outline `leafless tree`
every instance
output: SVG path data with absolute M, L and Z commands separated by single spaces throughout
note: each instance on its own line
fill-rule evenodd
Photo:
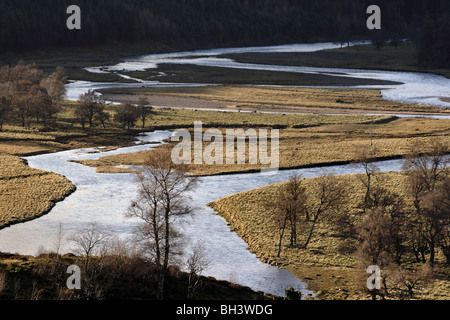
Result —
M 309 244 L 313 236 L 316 227 L 320 220 L 324 220 L 334 215 L 339 215 L 339 212 L 342 208 L 343 202 L 345 198 L 346 183 L 332 176 L 326 174 L 320 177 L 319 177 L 314 180 L 315 187 L 312 188 L 318 191 L 314 194 L 309 194 L 309 199 L 308 204 L 306 207 L 306 221 L 309 225 L 309 229 L 307 237 L 303 245 L 305 249 Z
M 447 167 L 449 159 L 450 148 L 448 144 L 440 140 L 435 139 L 428 144 L 417 144 L 412 145 L 411 150 L 405 160 L 404 167 L 408 175 L 408 180 L 407 189 L 413 200 L 414 211 L 411 220 L 411 234 L 413 237 L 411 240 L 416 257 L 421 258 L 422 262 L 426 261 L 425 254 L 428 250 L 431 265 L 434 264 L 436 249 L 442 236 L 446 231 L 450 224 L 450 217 L 448 211 L 448 201 L 445 201 L 446 193 L 446 182 L 448 179 L 450 171 Z
M 82 291 L 85 297 L 99 299 L 104 289 L 102 283 L 97 280 L 98 276 L 102 273 L 104 265 L 102 263 L 107 254 L 106 245 L 112 236 L 111 232 L 102 227 L 96 223 L 91 223 L 86 228 L 69 237 L 69 241 L 73 242 L 75 246 L 74 250 L 83 266 L 82 272 L 83 278 Z
M 365 212 L 369 205 L 373 183 L 373 179 L 377 172 L 379 172 L 379 169 L 374 162 L 377 154 L 377 149 L 374 147 L 361 147 L 356 153 L 354 163 L 360 165 L 364 170 L 364 175 L 361 175 L 361 181 L 365 188 L 365 194 L 363 203 L 362 208 L 363 206 L 363 212 Z
M 282 248 L 282 244 L 287 226 L 290 230 L 290 236 L 289 245 L 294 247 L 297 243 L 297 224 L 305 210 L 306 197 L 304 185 L 302 185 L 301 178 L 298 174 L 294 174 L 286 184 L 282 185 L 277 194 L 275 199 L 268 200 L 266 204 L 268 209 L 274 211 L 274 219 L 279 233 L 278 250 L 277 257 L 280 257 Z
M 142 127 L 144 130 L 147 119 L 153 112 L 153 109 L 150 105 L 149 107 L 149 102 L 147 97 L 142 97 L 139 99 L 138 106 L 138 111 L 139 119 L 140 119 L 142 123 Z
M 144 248 L 156 267 L 158 280 L 157 299 L 164 299 L 164 282 L 172 256 L 178 254 L 177 240 L 180 235 L 177 224 L 180 217 L 191 213 L 193 208 L 190 204 L 188 193 L 195 188 L 196 180 L 188 174 L 186 165 L 177 165 L 172 162 L 170 149 L 162 147 L 157 149 L 150 153 L 138 176 L 139 191 L 138 196 L 132 203 L 127 214 L 131 218 L 137 218 L 140 222 L 136 234 L 139 242 Z
M 369 266 L 369 265 L 386 266 L 393 260 L 392 255 L 392 238 L 391 236 L 392 222 L 389 218 L 387 213 L 384 207 L 379 207 L 379 208 L 368 210 L 363 216 L 362 220 L 357 227 L 359 240 L 360 242 L 356 254 L 359 261 L 362 261 L 364 265 Z
M 193 299 L 196 292 L 202 285 L 201 277 L 203 272 L 209 268 L 211 261 L 207 256 L 206 247 L 205 243 L 201 242 L 196 242 L 193 247 L 191 253 L 188 257 L 186 263 L 187 268 L 188 272 L 188 296 L 187 294 L 189 300 Z
M 65 85 L 67 80 L 64 68 L 58 67 L 56 71 L 49 76 L 41 80 L 40 87 L 44 89 L 46 93 L 49 98 L 49 103 L 46 104 L 43 111 L 45 120 L 46 119 L 52 120 L 55 114 L 59 112 L 61 108 L 60 104 L 62 100 L 64 100 L 66 93 L 66 87 Z
M 0 95 L 0 132 L 3 128 L 3 127 L 4 124 L 7 120 L 11 112 L 11 105 L 10 101 L 7 97 L 3 96 Z

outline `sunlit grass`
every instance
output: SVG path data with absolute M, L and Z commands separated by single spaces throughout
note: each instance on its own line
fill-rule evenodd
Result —
M 354 255 L 357 244 L 355 239 L 342 236 L 336 226 L 326 223 L 319 223 L 315 235 L 307 249 L 288 246 L 288 236 L 284 238 L 281 257 L 277 258 L 279 234 L 274 222 L 274 213 L 264 205 L 268 200 L 276 198 L 279 188 L 285 184 L 284 182 L 228 196 L 209 204 L 215 211 L 226 219 L 230 227 L 234 231 L 248 243 L 248 249 L 255 254 L 263 261 L 287 268 L 300 278 L 308 283 L 316 293 L 320 293 L 320 299 L 369 299 L 368 295 L 360 290 L 364 286 L 357 282 L 359 271 Z M 445 291 L 450 285 L 450 268 L 445 263 L 445 257 L 438 254 L 437 263 L 438 268 L 437 279 L 429 287 L 417 291 L 415 299 L 450 299 L 450 291 Z M 344 210 L 350 214 L 353 223 L 357 223 L 361 218 L 361 210 L 358 205 L 364 197 L 364 188 L 359 175 L 346 175 L 334 177 L 347 183 L 347 189 L 342 191 L 346 194 L 346 205 Z M 401 173 L 385 173 L 378 176 L 377 183 L 381 183 L 391 191 L 404 195 L 406 174 Z M 309 194 L 314 194 L 314 182 L 316 178 L 303 179 L 303 184 Z M 408 264 L 414 263 L 414 259 L 410 256 L 405 258 Z M 299 242 L 304 238 L 299 233 Z M 363 274 L 362 279 L 368 279 Z
M 441 120 L 425 118 L 398 118 L 387 116 L 376 116 L 372 117 L 357 115 L 340 116 L 336 115 L 264 114 L 242 113 L 219 113 L 212 111 L 202 111 L 180 110 L 159 110 L 152 120 L 162 125 L 172 123 L 175 128 L 186 128 L 190 130 L 193 137 L 193 127 L 194 121 L 202 121 L 204 131 L 211 127 L 220 129 L 225 138 L 226 129 L 242 128 L 269 129 L 269 137 L 271 128 L 280 128 L 280 168 L 284 169 L 311 166 L 353 162 L 359 150 L 373 146 L 377 150 L 374 156 L 379 159 L 397 158 L 406 155 L 412 143 L 419 141 L 425 143 L 436 137 L 447 139 L 450 128 L 450 120 Z M 213 165 L 201 164 L 194 164 L 192 151 L 192 164 L 188 167 L 192 173 L 198 175 L 206 175 L 237 172 L 254 171 L 269 166 L 249 164 L 248 159 L 248 142 L 246 149 L 247 162 L 243 164 L 217 164 Z M 150 150 L 136 153 L 106 156 L 94 161 L 82 161 L 83 164 L 99 168 L 98 172 L 108 172 L 110 168 L 121 165 L 142 165 Z M 176 142 L 169 142 L 169 147 L 174 147 Z M 205 142 L 203 146 L 203 151 L 210 144 Z M 224 152 L 226 147 L 224 142 Z
M 40 216 L 48 212 L 54 205 L 58 201 L 63 199 L 75 190 L 75 186 L 66 178 L 54 173 L 46 172 L 42 170 L 33 169 L 28 166 L 18 157 L 6 155 L 0 155 L 0 228 L 13 224 L 26 221 Z
M 394 112 L 443 112 L 442 108 L 431 106 L 397 102 L 383 99 L 380 90 L 364 89 L 316 88 L 279 87 L 263 86 L 228 86 L 189 87 L 183 88 L 142 88 L 114 89 L 102 90 L 102 92 L 122 94 L 161 95 L 194 98 L 226 102 L 232 105 L 238 105 L 258 110 L 278 110 L 293 111 L 310 110 L 314 113 L 314 109 L 335 111 L 345 109 L 351 112 L 359 111 Z

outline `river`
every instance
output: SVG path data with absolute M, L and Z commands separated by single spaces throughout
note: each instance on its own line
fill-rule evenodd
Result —
M 65 236 L 79 232 L 93 222 L 111 230 L 116 234 L 125 238 L 131 235 L 137 222 L 124 216 L 131 201 L 136 195 L 137 189 L 133 174 L 99 174 L 92 168 L 75 163 L 69 160 L 97 159 L 102 156 L 121 153 L 127 153 L 151 148 L 155 144 L 139 144 L 106 152 L 99 148 L 73 150 L 56 153 L 34 156 L 26 158 L 31 167 L 53 172 L 65 176 L 76 185 L 77 191 L 63 201 L 56 204 L 49 214 L 35 220 L 9 227 L 0 231 L 0 251 L 34 255 L 43 250 L 54 250 L 61 225 Z M 228 195 L 288 180 L 293 172 L 299 172 L 304 177 L 312 177 L 322 174 L 324 169 L 333 174 L 347 174 L 363 172 L 360 168 L 350 165 L 280 171 L 275 175 L 265 175 L 258 173 L 202 177 L 196 190 L 192 194 L 192 198 L 197 207 L 194 215 L 185 221 L 183 227 L 187 244 L 200 240 L 207 245 L 207 253 L 212 262 L 205 275 L 225 280 L 230 280 L 257 290 L 284 296 L 284 290 L 292 286 L 306 294 L 311 294 L 305 283 L 293 276 L 289 271 L 262 263 L 257 256 L 247 251 L 247 244 L 229 229 L 224 219 L 213 212 L 206 204 Z M 404 73 L 393 73 L 355 70 L 350 72 L 352 76 L 381 78 L 396 81 L 403 80 L 404 85 L 385 90 L 394 98 L 403 99 L 404 95 L 419 101 L 429 101 L 444 107 L 450 106 L 441 104 L 437 98 L 448 95 L 449 81 L 439 76 Z M 147 68 L 153 63 L 168 60 L 201 64 L 240 67 L 233 61 L 214 57 L 222 53 L 229 53 L 234 50 L 219 49 L 208 53 L 202 52 L 147 56 L 128 60 L 117 66 L 107 67 L 91 70 L 95 72 L 110 72 L 132 68 Z M 102 84 L 87 82 L 75 82 L 68 85 L 68 97 L 73 99 L 89 89 L 98 89 L 103 87 L 136 86 L 136 84 Z M 140 141 L 160 143 L 173 133 L 166 131 L 158 131 L 139 137 Z M 283 50 L 319 50 L 330 45 L 321 44 L 314 47 L 303 46 L 265 47 L 266 51 Z M 380 161 L 378 166 L 382 172 L 401 170 L 402 160 Z M 429 94 L 421 91 L 414 95 L 411 90 L 424 82 L 428 84 L 426 88 L 433 87 Z M 73 248 L 69 242 L 63 242 L 60 252 L 71 252 Z M 309 72 L 331 72 L 330 69 L 308 68 Z M 154 82 L 143 85 L 181 85 L 185 84 L 164 84 Z M 265 66 L 263 68 L 276 68 L 283 69 L 287 67 Z M 263 50 L 257 49 L 241 48 L 238 50 Z M 251 65 L 256 69 L 262 66 Z M 299 68 L 304 73 L 306 68 Z
M 157 69 L 159 64 L 165 63 L 178 64 L 189 64 L 202 66 L 232 68 L 237 69 L 260 70 L 320 74 L 332 76 L 382 80 L 400 83 L 394 85 L 358 86 L 345 88 L 376 88 L 381 90 L 383 98 L 394 101 L 421 104 L 427 104 L 446 108 L 450 108 L 450 102 L 441 100 L 444 98 L 450 98 L 450 80 L 442 76 L 432 74 L 411 72 L 386 71 L 309 67 L 287 66 L 241 63 L 219 56 L 234 53 L 260 52 L 264 53 L 285 52 L 311 52 L 339 47 L 331 43 L 317 43 L 315 44 L 297 44 L 280 46 L 262 47 L 229 48 L 183 52 L 166 54 L 155 54 L 129 58 L 113 66 L 107 66 L 87 68 L 89 72 L 106 73 L 115 73 L 122 76 L 129 81 L 130 77 L 122 73 L 129 71 L 143 71 L 151 69 Z M 80 95 L 90 89 L 99 89 L 125 87 L 156 87 L 179 86 L 204 86 L 209 84 L 164 83 L 157 81 L 147 81 L 131 78 L 137 83 L 96 83 L 84 81 L 73 82 L 67 86 L 69 99 L 77 100 Z
M 85 229 L 93 222 L 112 231 L 121 238 L 129 238 L 138 222 L 124 217 L 131 200 L 136 194 L 135 177 L 131 174 L 98 174 L 95 169 L 73 162 L 73 160 L 96 159 L 102 156 L 139 151 L 151 148 L 156 144 L 140 144 L 135 146 L 122 148 L 111 151 L 104 151 L 100 148 L 79 149 L 35 156 L 25 158 L 31 167 L 58 173 L 66 177 L 76 185 L 77 191 L 63 201 L 56 204 L 50 213 L 38 219 L 9 227 L 0 231 L 0 251 L 34 255 L 43 250 L 55 250 L 58 237 L 61 225 L 65 237 Z M 224 219 L 216 214 L 206 204 L 228 195 L 288 180 L 292 172 L 299 172 L 304 177 L 312 177 L 322 174 L 325 169 L 328 173 L 341 174 L 360 173 L 361 169 L 351 165 L 280 171 L 275 175 L 266 175 L 259 173 L 201 177 L 197 188 L 191 195 L 197 209 L 192 217 L 187 218 L 183 226 L 183 232 L 186 237 L 186 244 L 201 241 L 207 245 L 207 253 L 212 262 L 211 266 L 205 274 L 223 280 L 230 280 L 257 290 L 275 294 L 284 295 L 284 290 L 292 286 L 306 294 L 311 293 L 303 282 L 296 278 L 288 271 L 263 263 L 253 254 L 247 250 L 247 244 L 229 229 Z M 139 137 L 140 141 L 160 143 L 173 133 L 166 131 L 158 131 Z M 381 171 L 400 171 L 402 160 L 391 160 L 377 163 Z M 73 248 L 72 243 L 62 242 L 61 253 L 71 252 Z

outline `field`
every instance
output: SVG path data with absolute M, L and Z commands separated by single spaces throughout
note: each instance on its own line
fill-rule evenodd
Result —
M 284 238 L 282 255 L 277 259 L 277 247 L 279 235 L 274 223 L 273 212 L 264 205 L 267 201 L 276 197 L 278 189 L 285 183 L 281 183 L 225 197 L 214 202 L 209 205 L 228 221 L 230 228 L 234 231 L 248 243 L 248 249 L 256 254 L 261 260 L 290 270 L 297 276 L 305 281 L 317 294 L 319 299 L 337 299 L 363 300 L 371 298 L 364 290 L 366 276 L 365 269 L 359 268 L 354 253 L 358 244 L 354 238 L 342 236 L 335 225 L 327 223 L 320 223 L 317 227 L 315 236 L 307 249 L 288 246 L 288 237 Z M 445 264 L 445 257 L 439 256 L 436 265 L 438 271 L 437 276 L 432 284 L 417 291 L 413 299 L 450 299 L 450 271 L 449 266 Z M 358 204 L 364 197 L 364 188 L 358 175 L 337 176 L 336 179 L 346 182 L 346 199 L 344 211 L 350 213 L 351 223 L 357 223 L 362 218 Z M 405 177 L 404 173 L 386 173 L 376 177 L 391 190 L 404 195 Z M 302 180 L 309 194 L 314 194 L 316 188 L 314 182 L 316 178 Z M 414 260 L 410 256 L 406 262 L 410 267 L 414 266 Z

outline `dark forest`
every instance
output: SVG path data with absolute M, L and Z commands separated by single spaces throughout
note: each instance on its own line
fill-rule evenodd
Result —
M 449 65 L 448 52 L 450 2 L 446 0 L 413 0 L 387 1 L 345 0 L 341 1 L 327 0 L 155 0 L 100 0 L 96 1 L 82 0 L 0 0 L 0 53 L 10 53 L 68 47 L 86 47 L 116 42 L 129 44 L 150 43 L 174 50 L 197 49 L 231 46 L 266 45 L 324 41 L 345 41 L 357 39 L 411 39 L 421 46 L 421 56 L 424 63 L 430 62 Z M 366 28 L 367 15 L 366 10 L 370 4 L 377 4 L 382 9 L 382 31 L 372 32 Z M 68 18 L 66 11 L 69 5 L 79 5 L 82 13 L 82 30 L 68 30 L 65 23 Z

